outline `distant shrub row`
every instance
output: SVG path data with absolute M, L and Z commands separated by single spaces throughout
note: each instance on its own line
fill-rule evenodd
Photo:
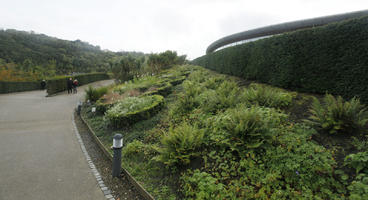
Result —
M 312 28 L 275 36 L 268 38 L 224 49 L 198 58 L 193 60 L 193 64 L 199 65 L 223 73 L 237 76 L 251 80 L 255 80 L 276 86 L 295 90 L 303 92 L 324 93 L 326 92 L 340 95 L 347 99 L 357 96 L 362 102 L 367 103 L 368 99 L 368 17 L 361 18 L 335 23 L 320 27 Z
M 54 78 L 47 81 L 47 91 L 48 95 L 54 94 L 62 91 L 67 90 L 67 80 L 71 77 L 74 79 L 72 80 L 76 79 L 78 80 L 78 84 L 81 85 L 87 84 L 92 82 L 109 79 L 109 77 L 107 74 L 103 73 L 91 73 L 89 74 L 84 74 L 72 76 L 66 76 Z
M 36 90 L 41 89 L 41 85 L 40 82 L 4 82 L 0 81 L 0 93 L 5 93 L 20 92 L 25 91 Z

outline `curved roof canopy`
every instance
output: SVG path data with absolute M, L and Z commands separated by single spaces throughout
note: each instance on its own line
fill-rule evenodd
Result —
M 222 38 L 216 41 L 209 45 L 206 51 L 206 54 L 214 52 L 218 48 L 237 42 L 249 39 L 273 35 L 296 30 L 300 29 L 313 27 L 325 25 L 329 23 L 336 22 L 353 18 L 361 17 L 367 15 L 368 15 L 368 10 L 364 10 L 360 11 L 352 12 L 347 13 L 327 16 L 289 22 L 273 25 L 263 27 L 245 31 L 233 34 Z

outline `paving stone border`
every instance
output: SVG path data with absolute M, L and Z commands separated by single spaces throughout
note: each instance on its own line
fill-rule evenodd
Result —
M 105 185 L 103 180 L 102 180 L 101 176 L 93 162 L 87 151 L 83 141 L 76 126 L 75 121 L 74 114 L 73 112 L 72 118 L 72 122 L 74 131 L 81 148 L 82 151 L 88 163 L 91 170 L 96 178 L 97 181 L 100 188 L 104 195 L 107 200 L 115 200 L 115 199 L 112 195 L 111 190 Z

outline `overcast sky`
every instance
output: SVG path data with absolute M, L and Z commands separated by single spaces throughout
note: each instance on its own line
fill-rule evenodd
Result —
M 0 0 L 0 28 L 30 31 L 69 40 L 79 39 L 112 51 L 141 51 L 147 53 L 155 53 L 167 50 L 174 50 L 181 54 L 186 54 L 190 60 L 204 54 L 208 45 L 221 37 L 238 32 L 269 25 L 296 20 L 368 9 L 368 0 L 227 0 L 113 0 Z

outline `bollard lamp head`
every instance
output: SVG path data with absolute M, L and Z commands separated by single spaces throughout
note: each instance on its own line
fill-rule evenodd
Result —
M 122 148 L 123 144 L 123 138 L 121 134 L 115 134 L 113 138 L 113 148 Z

